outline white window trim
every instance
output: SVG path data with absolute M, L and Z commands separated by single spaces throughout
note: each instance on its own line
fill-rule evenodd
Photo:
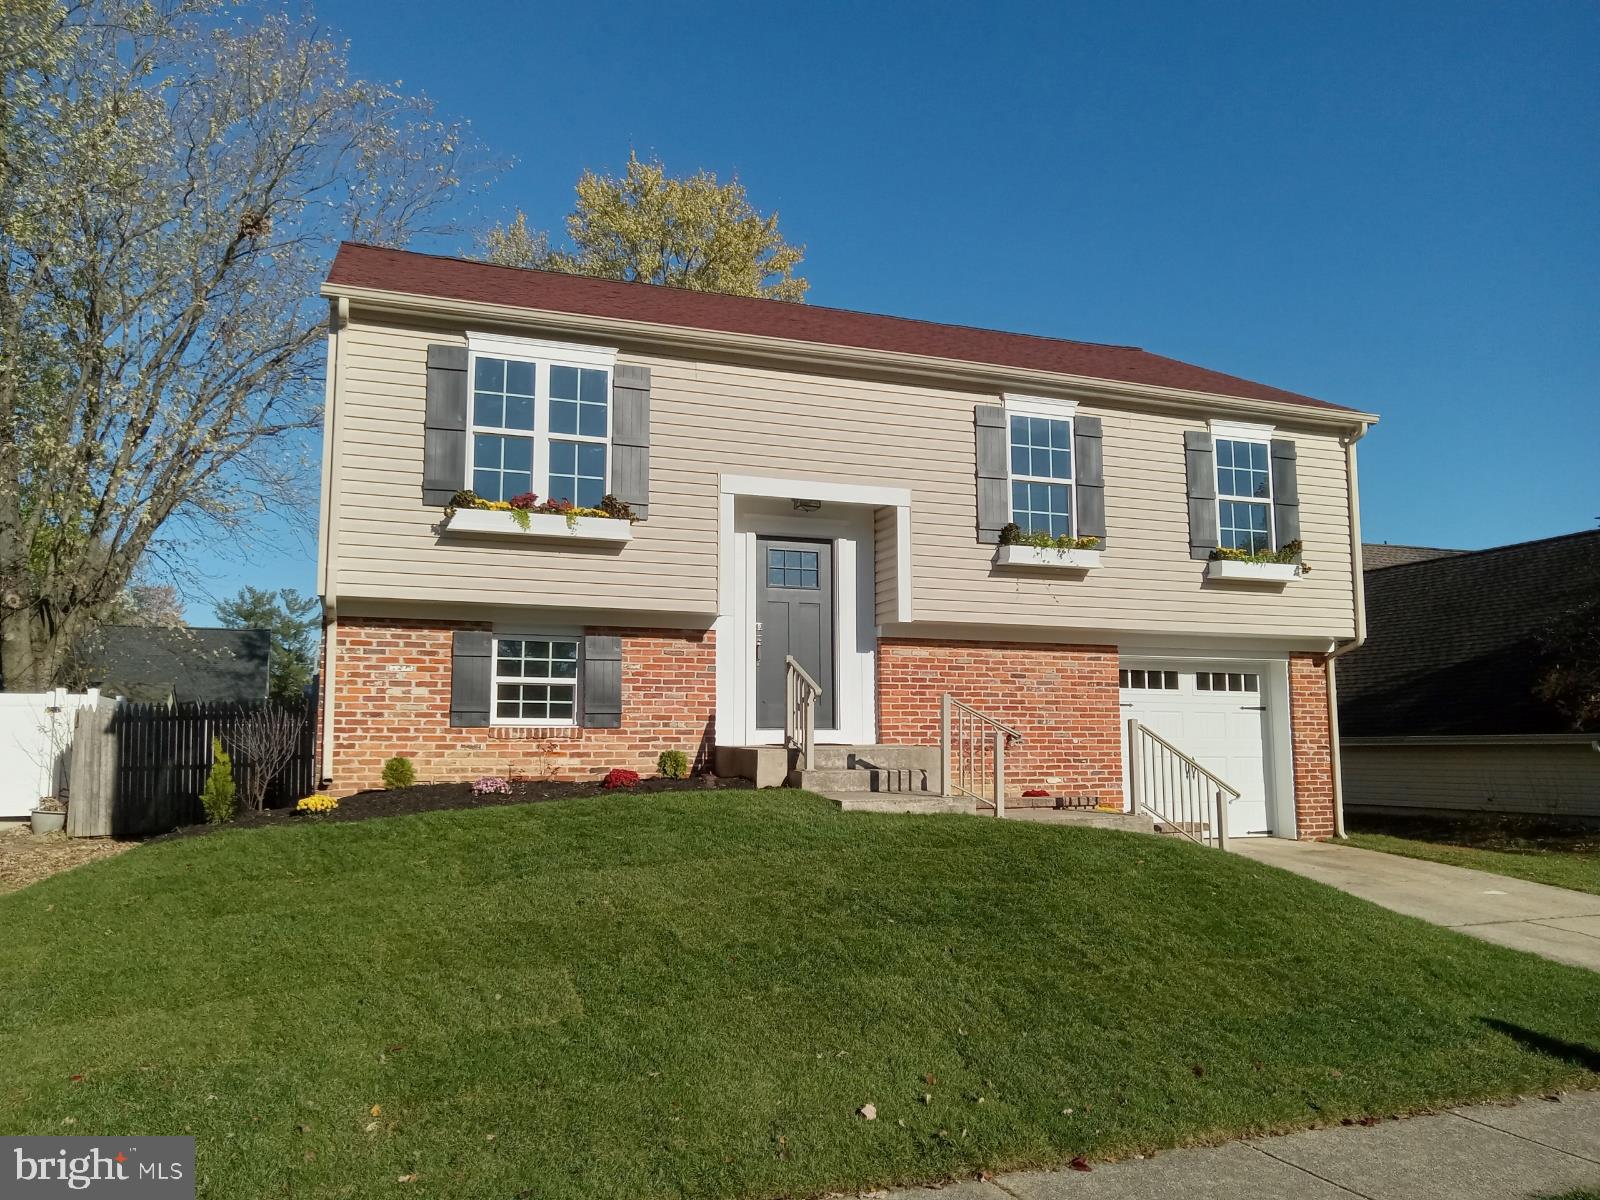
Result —
M 550 728 L 574 728 L 580 725 L 582 713 L 582 679 L 584 663 L 583 633 L 576 630 L 508 628 L 495 628 L 491 635 L 491 665 L 489 706 L 491 727 Z M 498 671 L 499 647 L 501 639 L 518 640 L 559 640 L 576 642 L 577 673 L 570 681 L 573 688 L 573 717 L 567 720 L 548 718 L 501 718 L 498 714 L 498 687 L 500 683 L 568 683 L 565 679 L 530 679 L 523 677 L 501 679 Z
M 613 462 L 612 435 L 615 426 L 614 395 L 617 349 L 495 334 L 468 332 L 467 337 L 469 355 L 467 367 L 467 435 L 462 487 L 471 490 L 474 482 L 475 439 L 478 433 L 531 438 L 533 445 L 531 489 L 543 503 L 550 495 L 550 441 L 554 439 L 606 446 L 603 494 L 610 493 Z M 534 367 L 534 429 L 530 431 L 478 425 L 475 421 L 474 386 L 478 356 L 529 363 Z M 556 434 L 550 428 L 549 370 L 555 365 L 581 368 L 607 371 L 606 435 Z
M 1006 417 L 1007 510 L 1011 523 L 1015 523 L 1014 482 L 1035 482 L 1065 486 L 1068 490 L 1067 512 L 1068 522 L 1067 537 L 1075 537 L 1078 515 L 1075 488 L 1077 461 L 1075 413 L 1078 405 L 1075 401 L 1007 394 L 1003 398 Z M 1015 474 L 1012 469 L 1011 419 L 1015 414 L 1062 421 L 1068 425 L 1069 475 L 1066 479 Z
M 1213 439 L 1222 438 L 1230 440 L 1261 441 L 1270 442 L 1275 432 L 1275 426 L 1215 419 L 1208 422 L 1210 433 Z
M 1002 402 L 1008 413 L 1014 412 L 1030 415 L 1064 419 L 1072 418 L 1079 404 L 1075 400 L 1010 393 L 1003 393 Z
M 1274 507 L 1274 489 L 1271 460 L 1271 438 L 1275 427 L 1268 425 L 1256 425 L 1223 421 L 1211 421 L 1210 425 L 1213 459 L 1212 471 L 1219 547 L 1222 543 L 1223 525 L 1220 505 L 1225 502 L 1257 504 L 1265 507 L 1267 516 L 1268 552 L 1274 552 L 1278 549 Z M 1264 497 L 1224 496 L 1221 489 L 1216 444 L 1221 440 L 1259 444 L 1266 448 L 1268 494 Z

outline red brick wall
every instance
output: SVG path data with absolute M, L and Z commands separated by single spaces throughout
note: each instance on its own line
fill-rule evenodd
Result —
M 712 745 L 716 690 L 713 633 L 706 631 L 592 629 L 587 632 L 621 635 L 623 712 L 621 728 L 452 728 L 449 723 L 452 635 L 458 629 L 489 629 L 484 623 L 421 619 L 341 617 L 334 628 L 336 648 L 332 702 L 334 706 L 334 790 L 338 795 L 381 784 L 381 764 L 394 754 L 412 757 L 421 781 L 462 780 L 497 774 L 566 779 L 596 776 L 615 766 L 653 774 L 660 751 L 680 748 L 697 764 L 708 759 Z
M 1325 658 L 1317 654 L 1293 654 L 1289 660 L 1290 707 L 1297 834 L 1301 841 L 1332 837 L 1335 831 L 1331 728 L 1329 716 Z
M 940 696 L 946 692 L 1018 730 L 1024 741 L 1009 752 L 1006 774 L 1017 790 L 1038 787 L 1073 795 L 1091 795 L 1101 802 L 1122 805 L 1122 771 L 1117 649 L 1113 647 L 999 642 L 969 642 L 938 639 L 886 639 L 880 642 L 878 673 L 880 742 L 937 746 L 940 735 Z

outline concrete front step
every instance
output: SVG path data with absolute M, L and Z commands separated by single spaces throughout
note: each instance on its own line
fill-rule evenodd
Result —
M 1084 828 L 1100 828 L 1147 834 L 1157 833 L 1154 821 L 1146 815 L 1098 811 L 1091 809 L 1075 809 L 1015 808 L 1007 807 L 1005 819 Z
M 820 794 L 838 805 L 842 811 L 852 812 L 900 813 L 922 815 L 947 814 L 973 815 L 973 808 L 969 800 L 942 797 L 938 794 L 851 792 L 842 791 L 831 794 L 825 792 Z
M 820 769 L 849 769 L 853 768 L 919 770 L 932 776 L 938 773 L 940 753 L 939 747 L 873 744 L 869 745 L 820 745 L 815 746 L 815 768 Z
M 921 794 L 936 793 L 939 789 L 937 779 L 931 779 L 928 770 L 913 768 L 872 768 L 857 766 L 853 767 L 831 767 L 796 771 L 791 778 L 795 787 L 828 795 L 836 792 L 882 794 Z

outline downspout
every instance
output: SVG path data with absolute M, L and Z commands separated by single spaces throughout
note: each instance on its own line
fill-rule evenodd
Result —
M 337 594 L 334 550 L 336 502 L 334 494 L 337 450 L 337 376 L 339 360 L 339 332 L 349 324 L 350 304 L 348 297 L 339 297 L 330 304 L 325 390 L 320 522 L 319 589 L 323 603 L 323 673 L 320 690 L 321 746 L 320 787 L 330 786 L 333 778 L 334 703 L 337 654 L 336 621 Z
M 1356 450 L 1356 443 L 1365 435 L 1367 427 L 1363 425 L 1340 438 L 1345 449 L 1349 521 L 1351 533 L 1354 616 L 1354 638 L 1333 647 L 1325 657 L 1333 792 L 1335 836 L 1342 840 L 1345 836 L 1341 738 L 1339 721 L 1336 660 L 1362 646 L 1367 635 Z

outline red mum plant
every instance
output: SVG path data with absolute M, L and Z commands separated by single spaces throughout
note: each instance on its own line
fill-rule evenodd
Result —
M 638 772 L 629 769 L 613 768 L 607 774 L 602 782 L 603 788 L 612 789 L 637 785 L 640 781 L 640 776 Z
M 1024 798 L 1043 798 L 1048 797 L 1052 794 L 1046 789 L 1033 788 L 1025 790 L 1021 793 Z

